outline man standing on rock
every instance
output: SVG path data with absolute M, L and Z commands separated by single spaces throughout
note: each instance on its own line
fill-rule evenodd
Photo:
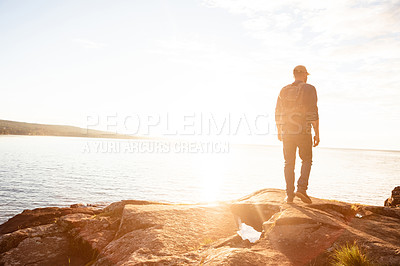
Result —
M 316 147 L 320 143 L 319 132 L 319 119 L 317 103 L 317 95 L 315 87 L 307 83 L 307 78 L 309 74 L 304 66 L 299 65 L 294 68 L 293 72 L 295 80 L 293 83 L 282 88 L 278 97 L 275 112 L 275 118 L 278 131 L 278 139 L 283 142 L 283 151 L 285 163 L 284 166 L 284 172 L 286 183 L 286 192 L 287 196 L 285 200 L 288 203 L 292 203 L 295 196 L 299 197 L 303 202 L 311 204 L 312 202 L 306 192 L 312 163 L 312 146 Z M 297 147 L 299 150 L 299 155 L 302 161 L 301 173 L 297 183 L 297 193 L 294 192 L 295 173 L 294 172 Z M 315 135 L 313 140 L 311 133 L 311 126 L 314 130 Z

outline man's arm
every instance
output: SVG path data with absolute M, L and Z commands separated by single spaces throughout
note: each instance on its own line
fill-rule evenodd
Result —
M 311 122 L 312 126 L 314 130 L 315 134 L 313 142 L 313 146 L 315 147 L 318 146 L 319 142 L 320 142 L 319 131 L 319 118 L 318 120 L 312 121 Z
M 275 111 L 275 120 L 278 133 L 278 140 L 281 141 L 282 141 L 282 119 L 281 115 L 282 110 L 281 105 L 281 99 L 279 94 L 277 101 Z
M 319 128 L 319 118 L 317 102 L 318 101 L 317 94 L 316 90 L 314 86 L 312 86 L 313 89 L 309 99 L 310 99 L 310 103 L 309 107 L 308 112 L 306 115 L 306 119 L 310 122 L 314 130 L 315 135 L 313 141 L 313 145 L 314 147 L 318 146 L 318 145 L 320 141 Z

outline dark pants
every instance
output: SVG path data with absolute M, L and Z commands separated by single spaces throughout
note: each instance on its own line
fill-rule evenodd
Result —
M 295 167 L 296 154 L 297 146 L 299 149 L 299 155 L 302 161 L 301 174 L 298 180 L 297 185 L 297 189 L 303 191 L 307 191 L 309 177 L 312 163 L 312 138 L 311 134 L 289 134 L 287 135 L 283 135 L 283 151 L 285 163 L 284 170 L 285 177 L 286 183 L 286 191 L 287 195 L 294 195 L 294 191 L 295 173 L 294 171 Z

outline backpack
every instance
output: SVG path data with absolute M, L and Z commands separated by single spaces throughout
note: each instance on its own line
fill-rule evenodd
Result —
M 282 89 L 281 98 L 281 102 L 283 110 L 283 113 L 289 113 L 300 112 L 300 113 L 304 111 L 303 98 L 304 91 L 303 86 L 306 83 L 301 83 L 298 85 L 291 84 L 286 86 Z
M 301 83 L 297 85 L 291 84 L 286 86 L 282 89 L 280 94 L 281 102 L 281 113 L 280 111 L 281 122 L 283 122 L 284 128 L 285 131 L 290 132 L 296 134 L 300 133 L 304 131 L 306 122 L 305 117 L 305 106 L 303 100 L 304 91 L 304 87 L 305 83 Z

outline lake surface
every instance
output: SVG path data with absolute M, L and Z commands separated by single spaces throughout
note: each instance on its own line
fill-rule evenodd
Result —
M 200 152 L 190 152 L 176 146 L 168 146 L 170 150 L 165 150 L 166 146 L 156 147 L 153 141 L 143 141 L 57 137 L 21 136 L 0 136 L 0 224 L 25 209 L 52 206 L 66 206 L 76 203 L 105 204 L 124 199 L 134 199 L 190 203 L 219 200 L 235 199 L 263 188 L 285 188 L 283 173 L 282 147 L 250 145 L 230 145 L 223 147 L 222 151 L 217 149 Z M 314 153 L 313 166 L 310 179 L 309 194 L 316 197 L 366 204 L 382 205 L 395 186 L 400 185 L 400 152 L 315 148 Z M 300 160 L 296 160 L 296 178 L 300 168 Z M 142 147 L 142 150 L 130 149 Z

